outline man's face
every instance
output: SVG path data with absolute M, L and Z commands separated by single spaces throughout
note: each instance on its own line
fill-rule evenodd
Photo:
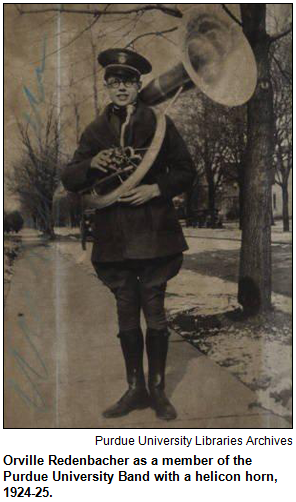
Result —
M 127 73 L 127 74 L 121 73 L 123 74 L 117 74 L 111 75 L 106 78 L 106 84 L 111 101 L 116 105 L 121 107 L 126 106 L 135 102 L 137 98 L 138 93 L 141 87 L 141 83 L 137 78 L 137 77 Z

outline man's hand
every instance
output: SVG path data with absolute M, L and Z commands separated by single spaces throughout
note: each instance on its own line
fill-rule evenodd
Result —
M 97 169 L 104 173 L 109 173 L 110 171 L 113 172 L 117 170 L 115 166 L 111 165 L 111 158 L 113 154 L 113 149 L 109 149 L 107 150 L 103 150 L 99 152 L 96 156 L 92 158 L 91 163 L 91 168 Z
M 122 195 L 119 199 L 120 202 L 128 203 L 126 204 L 137 206 L 143 204 L 147 202 L 153 198 L 161 195 L 159 187 L 156 183 L 151 185 L 141 185 L 137 187 L 132 189 L 123 196 Z

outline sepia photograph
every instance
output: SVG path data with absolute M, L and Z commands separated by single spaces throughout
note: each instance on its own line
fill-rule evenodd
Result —
M 3 4 L 4 18 L 4 428 L 15 429 L 292 429 L 292 4 L 158 4 L 150 3 L 42 4 Z

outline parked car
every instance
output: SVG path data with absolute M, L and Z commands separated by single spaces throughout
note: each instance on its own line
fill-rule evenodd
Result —
M 221 215 L 219 215 L 219 209 L 210 210 L 204 209 L 202 210 L 193 210 L 191 216 L 186 219 L 186 226 L 196 228 L 196 227 L 203 228 L 223 228 L 223 223 Z
M 4 213 L 4 232 L 9 233 L 13 232 L 17 233 L 22 229 L 24 221 L 19 211 L 11 211 L 13 212 L 8 212 Z

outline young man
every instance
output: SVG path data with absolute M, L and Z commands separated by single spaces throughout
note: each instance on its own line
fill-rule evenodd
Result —
M 92 253 L 92 263 L 100 280 L 115 294 L 119 327 L 119 337 L 126 366 L 128 389 L 119 401 L 102 414 L 107 418 L 123 416 L 135 409 L 153 406 L 159 419 L 170 420 L 176 418 L 176 411 L 165 395 L 165 369 L 169 335 L 164 307 L 166 282 L 177 274 L 182 264 L 182 253 L 187 247 L 172 201 L 173 197 L 187 190 L 193 182 L 194 170 L 191 158 L 183 141 L 171 120 L 166 117 L 166 131 L 164 141 L 155 161 L 139 185 L 132 189 L 111 206 L 96 211 L 93 228 L 94 242 Z M 71 163 L 64 170 L 62 178 L 65 188 L 71 191 L 79 191 L 92 185 L 95 180 L 102 179 L 115 170 L 114 161 L 115 148 L 122 146 L 131 147 L 139 154 L 149 148 L 155 132 L 156 122 L 154 113 L 139 100 L 138 95 L 141 85 L 140 78 L 151 71 L 151 65 L 145 58 L 132 51 L 124 49 L 111 49 L 101 53 L 97 59 L 105 69 L 105 82 L 111 101 L 101 115 L 85 129 Z M 140 313 L 142 309 L 147 326 L 146 345 L 149 368 L 148 384 L 149 390 L 148 395 L 143 369 L 144 340 L 140 325 Z

